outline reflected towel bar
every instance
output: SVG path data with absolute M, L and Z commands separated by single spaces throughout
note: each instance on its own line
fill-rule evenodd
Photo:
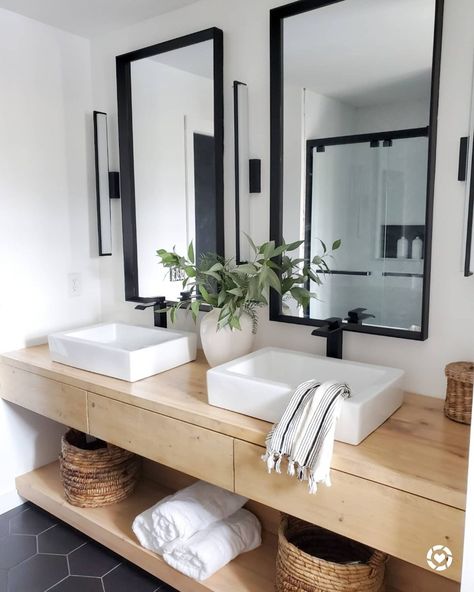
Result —
M 373 272 L 369 271 L 358 271 L 336 270 L 328 270 L 330 271 L 317 270 L 317 273 L 332 275 L 339 275 L 360 276 L 371 276 Z

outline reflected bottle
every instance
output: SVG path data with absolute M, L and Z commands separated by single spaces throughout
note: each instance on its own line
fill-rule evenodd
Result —
M 412 249 L 411 258 L 414 259 L 422 259 L 423 243 L 422 239 L 418 236 L 416 236 L 414 240 L 413 238 L 412 245 Z
M 408 256 L 408 239 L 403 235 L 398 239 L 397 244 L 397 258 L 407 258 Z

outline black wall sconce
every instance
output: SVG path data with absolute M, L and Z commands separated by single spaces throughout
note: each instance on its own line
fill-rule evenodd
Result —
M 474 257 L 474 152 L 473 147 L 470 143 L 470 140 L 468 136 L 460 138 L 459 151 L 458 180 L 462 182 L 467 182 L 466 195 L 466 220 L 465 239 L 464 262 L 464 277 L 470 277 L 474 275 L 473 267 Z M 473 120 L 474 118 L 474 106 L 473 108 Z
M 94 131 L 95 164 L 96 182 L 96 196 L 97 206 L 98 228 L 99 256 L 112 256 L 111 210 L 110 199 L 116 199 L 120 197 L 119 176 L 119 172 L 109 172 L 108 138 L 107 119 L 107 114 L 99 111 L 93 111 Z
M 261 159 L 249 159 L 249 192 L 252 194 L 261 193 Z

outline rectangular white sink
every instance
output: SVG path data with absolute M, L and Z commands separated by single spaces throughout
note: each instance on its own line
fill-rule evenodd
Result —
M 117 323 L 107 323 L 53 334 L 48 337 L 49 349 L 53 360 L 67 365 L 131 382 L 139 380 L 189 362 L 196 359 L 196 334 L 160 328 L 150 328 Z
M 208 402 L 212 405 L 234 411 L 274 423 L 278 422 L 291 396 L 298 385 L 307 380 L 315 379 L 321 382 L 331 380 L 347 383 L 351 390 L 351 398 L 344 400 L 336 429 L 336 440 L 356 445 L 377 428 L 400 407 L 403 401 L 403 391 L 402 382 L 404 371 L 397 369 L 330 358 L 277 348 L 268 347 L 211 369 L 207 373 Z

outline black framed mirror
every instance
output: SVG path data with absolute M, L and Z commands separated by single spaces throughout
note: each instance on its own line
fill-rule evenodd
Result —
M 126 301 L 154 302 L 164 298 L 171 302 L 179 300 L 182 286 L 180 273 L 168 273 L 158 262 L 156 251 L 160 248 L 172 249 L 175 245 L 178 252 L 187 252 L 188 244 L 193 240 L 196 256 L 210 251 L 224 256 L 223 153 L 223 36 L 221 29 L 211 28 L 121 55 L 116 58 L 124 265 Z
M 316 326 L 323 319 L 340 316 L 345 330 L 422 340 L 428 335 L 431 247 L 437 121 L 443 14 L 443 0 L 302 0 L 270 10 L 271 118 L 271 207 L 270 236 L 275 242 L 305 240 L 300 257 L 308 261 L 320 253 L 321 241 L 329 245 L 339 239 L 343 242 L 330 263 L 330 271 L 321 275 L 322 287 L 312 281 L 307 287 L 318 295 L 306 309 L 299 308 L 290 298 L 283 301 L 277 293 L 271 293 L 270 320 Z

